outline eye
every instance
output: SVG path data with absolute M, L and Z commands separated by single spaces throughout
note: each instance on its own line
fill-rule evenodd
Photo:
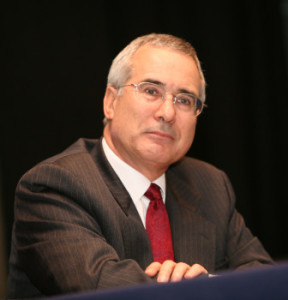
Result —
M 152 87 L 146 87 L 144 91 L 144 93 L 151 95 L 157 95 L 158 94 L 158 90 L 156 88 Z
M 194 98 L 192 96 L 186 95 L 178 95 L 176 99 L 176 102 L 182 106 L 188 106 L 188 107 L 192 106 L 194 102 Z
M 154 84 L 148 83 L 144 83 L 140 85 L 139 86 L 139 92 L 142 94 L 146 97 L 150 99 L 155 99 L 162 96 L 161 89 L 160 87 Z

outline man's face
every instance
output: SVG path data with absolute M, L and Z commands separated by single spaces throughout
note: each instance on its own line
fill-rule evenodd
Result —
M 144 81 L 152 81 L 162 83 L 167 92 L 166 99 L 157 104 L 145 101 L 140 95 L 136 93 L 134 87 L 124 87 L 119 96 L 116 89 L 108 86 L 104 100 L 104 112 L 106 117 L 110 122 L 104 132 L 104 135 L 110 147 L 121 159 L 145 175 L 144 169 L 157 170 L 165 172 L 170 165 L 184 156 L 189 149 L 193 141 L 194 137 L 197 119 L 193 112 L 181 111 L 173 104 L 171 94 L 175 95 L 183 91 L 188 91 L 199 97 L 202 82 L 194 60 L 190 57 L 180 52 L 158 47 L 142 46 L 134 55 L 132 59 L 133 72 L 131 77 L 126 84 L 137 84 Z

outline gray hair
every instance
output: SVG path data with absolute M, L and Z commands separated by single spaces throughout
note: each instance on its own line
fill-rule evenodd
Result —
M 142 46 L 146 45 L 150 45 L 155 47 L 159 47 L 168 48 L 174 50 L 179 51 L 193 58 L 195 62 L 201 78 L 202 80 L 202 86 L 199 97 L 205 103 L 206 92 L 205 94 L 206 83 L 202 68 L 195 49 L 190 43 L 186 41 L 181 38 L 171 35 L 167 34 L 159 34 L 153 33 L 138 37 L 125 47 L 114 59 L 111 66 L 109 71 L 107 84 L 114 87 L 118 89 L 128 81 L 132 76 L 132 64 L 131 60 L 135 52 Z

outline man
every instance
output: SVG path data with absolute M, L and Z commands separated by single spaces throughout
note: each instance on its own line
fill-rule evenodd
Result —
M 203 108 L 205 99 L 205 80 L 195 51 L 191 45 L 179 38 L 163 34 L 152 34 L 135 39 L 114 59 L 108 78 L 108 84 L 104 98 L 105 127 L 102 140 L 81 139 L 63 152 L 39 164 L 23 176 L 17 187 L 15 205 L 15 219 L 12 241 L 8 294 L 10 298 L 30 297 L 137 284 L 156 281 L 165 282 L 191 278 L 226 268 L 234 269 L 271 263 L 271 259 L 260 243 L 246 227 L 242 218 L 235 209 L 235 198 L 229 181 L 223 172 L 206 163 L 184 156 L 193 142 L 197 119 Z M 152 216 L 149 204 L 154 202 L 149 193 L 151 182 L 157 190 L 166 225 L 165 242 L 153 239 L 153 231 L 158 224 Z M 159 250 L 164 255 L 161 260 L 157 256 Z

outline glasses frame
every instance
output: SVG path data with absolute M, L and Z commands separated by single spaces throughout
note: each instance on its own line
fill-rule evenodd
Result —
M 187 93 L 179 93 L 176 95 L 171 94 L 173 97 L 173 103 L 174 105 L 177 101 L 177 97 L 180 95 L 188 95 L 194 97 L 195 97 L 195 103 L 194 107 L 195 109 L 194 113 L 197 118 L 202 112 L 205 106 L 206 108 L 207 106 L 207 105 L 203 103 L 204 102 L 193 94 Z M 164 87 L 163 87 L 159 84 L 152 82 L 146 81 L 144 81 L 137 84 L 133 83 L 120 86 L 119 89 L 123 88 L 124 87 L 134 87 L 137 93 L 139 93 L 138 87 L 144 84 L 150 84 L 154 85 L 158 87 L 162 87 L 165 92 L 161 98 L 163 100 L 165 100 L 167 94 L 169 94 L 169 93 L 165 91 Z M 197 110 L 198 104 L 201 103 L 201 105 L 200 109 Z

